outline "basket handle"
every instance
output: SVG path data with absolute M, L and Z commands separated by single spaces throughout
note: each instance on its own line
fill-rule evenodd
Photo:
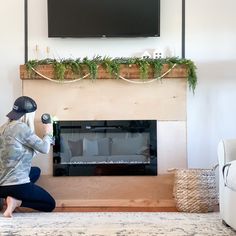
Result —
M 167 169 L 167 172 L 174 172 L 178 169 L 176 168 L 171 168 Z
M 174 172 L 179 169 L 175 168 L 170 168 L 166 170 L 168 171 L 166 172 Z M 219 165 L 218 163 L 214 165 L 211 169 L 214 171 L 216 170 Z

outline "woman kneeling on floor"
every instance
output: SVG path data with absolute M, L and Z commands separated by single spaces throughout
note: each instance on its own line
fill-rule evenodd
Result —
M 0 127 L 0 198 L 4 198 L 7 206 L 5 212 L 2 214 L 6 217 L 12 217 L 12 214 L 17 207 L 25 207 L 37 210 L 39 211 L 50 212 L 55 208 L 55 201 L 49 193 L 35 184 L 40 175 L 40 169 L 37 167 L 31 167 L 31 163 L 32 159 L 38 152 L 47 154 L 50 150 L 50 146 L 53 142 L 52 129 L 52 124 L 43 124 L 45 134 L 42 140 L 34 132 L 34 117 L 37 107 L 36 103 L 32 98 L 25 96 L 20 96 L 15 102 L 12 110 L 7 114 L 8 120 L 5 124 Z

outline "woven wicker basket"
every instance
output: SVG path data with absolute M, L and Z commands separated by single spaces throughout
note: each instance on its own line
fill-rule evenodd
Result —
M 216 188 L 216 183 L 215 168 L 211 169 L 179 169 L 175 170 L 175 175 L 174 192 L 173 192 L 176 202 L 176 206 L 179 211 L 188 212 L 203 213 L 213 211 L 216 204 L 218 204 L 218 194 Z

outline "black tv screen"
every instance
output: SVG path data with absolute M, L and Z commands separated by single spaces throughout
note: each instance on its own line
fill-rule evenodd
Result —
M 160 36 L 160 0 L 48 0 L 48 36 L 51 37 L 156 37 Z

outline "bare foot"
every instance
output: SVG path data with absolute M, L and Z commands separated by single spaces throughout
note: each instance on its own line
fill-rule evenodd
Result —
M 15 209 L 15 208 L 20 206 L 22 202 L 21 200 L 18 200 L 12 197 L 8 196 L 6 199 L 6 201 L 7 207 L 4 213 L 2 214 L 6 217 L 12 217 L 12 214 Z

